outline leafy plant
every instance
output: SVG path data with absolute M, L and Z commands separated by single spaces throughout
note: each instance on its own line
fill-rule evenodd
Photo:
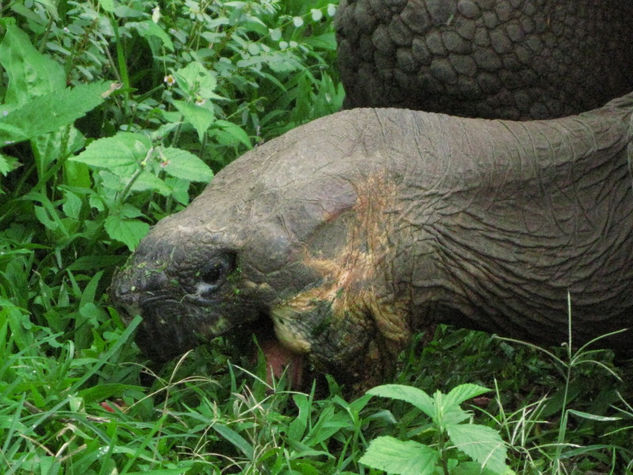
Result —
M 544 398 L 536 403 L 534 418 L 541 419 L 556 413 L 560 414 L 555 433 L 556 437 L 554 442 L 543 447 L 535 447 L 539 452 L 546 455 L 549 463 L 548 471 L 555 474 L 565 473 L 564 460 L 568 458 L 570 453 L 576 455 L 587 455 L 601 451 L 605 448 L 603 444 L 596 443 L 583 446 L 569 443 L 568 433 L 571 417 L 581 421 L 589 421 L 597 423 L 614 422 L 620 420 L 620 416 L 608 416 L 571 408 L 571 403 L 579 393 L 575 380 L 583 367 L 592 366 L 616 380 L 622 381 L 618 374 L 600 358 L 607 350 L 601 349 L 589 349 L 599 341 L 626 331 L 625 329 L 601 335 L 592 339 L 575 350 L 573 343 L 573 325 L 571 296 L 568 292 L 567 300 L 568 306 L 568 339 L 563 345 L 563 355 L 559 356 L 554 352 L 530 343 L 509 338 L 497 337 L 502 340 L 526 346 L 546 356 L 561 375 L 563 380 L 563 388 L 550 398 Z M 514 425 L 509 423 L 511 418 L 500 404 L 499 419 L 504 427 L 509 428 Z M 599 396 L 593 409 L 597 412 L 601 409 L 600 405 L 605 405 L 604 395 Z M 617 393 L 612 393 L 608 396 L 614 401 L 622 398 Z M 523 425 L 527 422 L 525 418 L 520 418 L 518 424 Z M 534 419 L 527 423 L 534 428 Z M 617 409 L 620 413 L 627 414 L 626 410 Z M 509 432 L 510 440 L 515 439 Z M 630 462 L 628 468 L 632 467 Z
M 389 436 L 378 437 L 371 442 L 360 463 L 392 473 L 403 474 L 432 474 L 439 473 L 450 474 L 496 474 L 513 473 L 506 464 L 507 450 L 498 432 L 488 426 L 463 422 L 472 418 L 469 413 L 460 408 L 460 404 L 472 398 L 488 392 L 487 388 L 472 384 L 463 384 L 456 387 L 447 394 L 436 391 L 432 397 L 420 389 L 404 385 L 388 384 L 369 389 L 368 394 L 408 402 L 431 418 L 431 425 L 423 430 L 432 434 L 432 442 L 427 444 L 412 440 L 402 441 Z M 461 460 L 457 452 L 462 452 L 470 457 L 475 463 Z
M 358 461 L 374 434 L 395 427 L 400 438 L 438 449 L 438 430 L 417 407 L 398 403 L 386 411 L 367 395 L 354 401 L 345 400 L 334 380 L 307 394 L 287 391 L 283 381 L 267 384 L 263 366 L 254 375 L 235 365 L 252 366 L 251 357 L 220 338 L 163 367 L 149 366 L 131 339 L 136 320 L 125 325 L 107 300 L 107 289 L 113 269 L 122 263 L 151 223 L 186 206 L 214 174 L 242 153 L 300 124 L 340 109 L 343 93 L 336 69 L 336 44 L 332 24 L 335 2 L 290 0 L 157 0 L 13 0 L 0 3 L 0 424 L 0 465 L 6 473 L 78 474 L 125 473 L 368 473 Z M 469 380 L 497 388 L 497 405 L 478 418 L 495 417 L 508 445 L 508 463 L 519 473 L 549 473 L 560 439 L 563 445 L 556 463 L 562 471 L 627 473 L 632 463 L 630 387 L 593 365 L 574 365 L 574 376 L 566 386 L 563 371 L 533 348 L 495 339 L 489 335 L 439 326 L 434 335 L 421 336 L 403 356 L 403 370 L 397 377 L 402 384 L 440 388 L 444 403 L 452 389 Z M 446 432 L 443 452 L 456 469 L 482 468 L 454 445 Z M 560 437 L 561 407 L 567 408 L 565 437 Z M 573 411 L 589 412 L 594 418 L 580 418 Z

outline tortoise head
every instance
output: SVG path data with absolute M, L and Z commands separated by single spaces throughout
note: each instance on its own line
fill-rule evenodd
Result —
M 392 292 L 384 286 L 385 269 L 377 270 L 376 264 L 387 260 L 384 253 L 389 231 L 386 209 L 392 206 L 396 192 L 394 183 L 379 172 L 384 161 L 378 156 L 379 167 L 370 166 L 365 143 L 348 138 L 345 126 L 316 121 L 259 147 L 236 160 L 219 173 L 205 191 L 184 210 L 159 222 L 142 242 L 127 264 L 116 274 L 110 290 L 114 303 L 131 315 L 139 314 L 144 318 L 136 337 L 140 347 L 154 360 L 166 360 L 218 335 L 251 330 L 258 326 L 270 326 L 282 347 L 295 354 L 308 354 L 315 365 L 334 373 L 349 371 L 358 354 L 378 355 L 378 350 L 367 347 L 384 328 L 397 340 L 409 337 L 399 313 L 391 300 Z M 359 370 L 378 373 L 375 362 L 358 359 Z M 335 120 L 347 120 L 344 114 Z
M 143 320 L 137 333 L 137 343 L 152 360 L 165 361 L 211 338 L 236 330 L 239 326 L 269 325 L 277 307 L 305 289 L 318 287 L 324 276 L 304 261 L 306 246 L 315 239 L 325 246 L 320 252 L 334 251 L 344 237 L 336 218 L 355 202 L 354 190 L 344 176 L 338 178 L 323 174 L 324 161 L 336 163 L 337 156 L 320 143 L 294 139 L 291 133 L 248 153 L 222 170 L 200 196 L 181 212 L 161 220 L 141 242 L 126 264 L 115 274 L 110 291 L 111 299 L 126 315 L 141 315 Z M 306 342 L 287 329 L 283 332 L 286 346 L 295 351 L 307 351 Z
M 186 209 L 159 222 L 141 242 L 126 264 L 116 273 L 111 286 L 111 296 L 116 305 L 130 316 L 138 314 L 144 317 L 136 337 L 138 344 L 153 360 L 164 361 L 216 336 L 224 334 L 246 324 L 266 325 L 274 307 L 300 290 L 317 285 L 322 278 L 301 260 L 303 230 L 316 227 L 323 209 L 307 204 L 284 204 L 280 195 L 264 191 L 248 194 L 248 183 L 225 180 L 220 173 L 206 191 Z

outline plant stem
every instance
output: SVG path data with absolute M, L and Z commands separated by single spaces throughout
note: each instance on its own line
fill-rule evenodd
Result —
M 446 440 L 444 434 L 444 432 L 440 426 L 439 431 L 438 449 L 440 456 L 440 461 L 444 474 L 445 475 L 450 475 L 446 458 L 445 452 L 445 448 Z

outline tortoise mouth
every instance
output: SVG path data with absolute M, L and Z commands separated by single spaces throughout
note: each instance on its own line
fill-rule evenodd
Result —
M 262 352 L 266 365 L 266 380 L 269 385 L 273 386 L 273 380 L 280 380 L 285 374 L 289 387 L 292 389 L 299 390 L 303 388 L 305 375 L 308 370 L 308 362 L 304 355 L 295 352 L 283 345 L 275 333 L 272 319 L 269 314 L 262 313 L 256 321 L 244 325 L 244 334 L 255 335 L 258 347 L 251 348 L 251 361 L 256 362 L 258 354 L 258 348 Z
M 136 332 L 135 340 L 144 355 L 155 363 L 164 364 L 190 350 L 208 343 L 215 338 L 223 336 L 232 337 L 238 346 L 250 355 L 248 360 L 254 363 L 257 361 L 258 349 L 262 351 L 267 367 L 266 377 L 268 384 L 272 385 L 274 380 L 278 380 L 285 374 L 291 389 L 302 389 L 307 362 L 305 357 L 290 350 L 280 342 L 275 333 L 271 316 L 265 312 L 261 312 L 256 320 L 225 328 L 221 331 L 206 335 L 195 329 L 196 318 L 178 317 L 182 312 L 182 302 L 161 299 L 159 306 L 156 301 L 150 306 L 143 305 L 140 309 L 134 306 L 124 306 L 121 317 L 128 322 L 133 315 L 140 314 L 143 319 Z M 256 336 L 257 346 L 253 345 L 251 335 Z M 175 313 L 174 309 L 179 309 L 179 313 Z

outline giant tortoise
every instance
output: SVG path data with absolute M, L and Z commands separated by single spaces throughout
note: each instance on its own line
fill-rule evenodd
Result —
M 112 299 L 129 313 L 143 315 L 138 343 L 152 355 L 166 359 L 218 335 L 273 327 L 277 343 L 267 346 L 272 354 L 294 355 L 345 382 L 354 390 L 382 381 L 393 369 L 396 356 L 414 332 L 440 321 L 554 345 L 566 340 L 568 291 L 572 299 L 575 336 L 579 342 L 630 325 L 633 302 L 633 196 L 629 161 L 633 155 L 633 93 L 592 111 L 565 118 L 522 122 L 466 118 L 402 109 L 350 109 L 313 121 L 256 148 L 224 168 L 186 209 L 157 223 L 112 283 Z M 631 350 L 630 333 L 609 341 L 614 349 Z
M 578 343 L 630 325 L 633 302 L 633 206 L 629 162 L 633 154 L 633 95 L 629 94 L 591 111 L 564 118 L 523 122 L 461 118 L 403 109 L 353 109 L 313 121 L 249 152 L 222 170 L 189 208 L 157 223 L 113 281 L 111 297 L 125 312 L 144 316 L 136 341 L 153 359 L 165 360 L 220 334 L 275 335 L 262 343 L 274 370 L 294 359 L 296 375 L 307 362 L 358 389 L 382 381 L 393 369 L 396 356 L 414 333 L 442 321 L 543 343 L 560 343 L 566 339 L 568 294 L 573 302 L 574 333 Z M 580 0 L 571 3 L 546 0 L 342 0 L 337 21 L 342 71 L 350 105 L 399 105 L 470 115 L 523 118 L 562 115 L 592 107 L 632 89 L 631 2 Z M 631 350 L 629 332 L 607 341 L 615 350 Z

